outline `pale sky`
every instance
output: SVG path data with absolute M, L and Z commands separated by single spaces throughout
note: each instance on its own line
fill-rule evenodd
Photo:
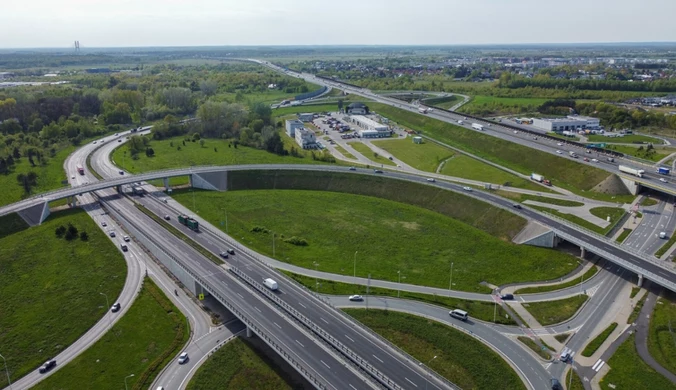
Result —
M 489 44 L 676 41 L 676 0 L 405 0 L 191 0 L 4 0 L 0 6 L 0 48 L 53 47 L 69 47 L 78 39 L 83 47 L 183 46 L 221 45 L 336 45 L 347 44 L 385 45 Z

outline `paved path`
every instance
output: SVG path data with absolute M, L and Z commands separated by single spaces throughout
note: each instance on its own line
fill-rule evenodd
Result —
M 673 383 L 676 383 L 676 375 L 659 364 L 650 354 L 647 343 L 647 339 L 649 331 L 650 317 L 652 314 L 658 297 L 655 293 L 649 292 L 636 323 L 636 335 L 635 342 L 637 351 L 642 360 L 653 369 L 667 378 Z

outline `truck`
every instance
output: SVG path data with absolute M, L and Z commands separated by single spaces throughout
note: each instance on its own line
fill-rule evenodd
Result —
M 619 165 L 619 170 L 622 172 L 630 174 L 638 177 L 641 178 L 645 172 L 644 170 L 640 169 L 635 169 L 630 167 Z
M 546 179 L 541 175 L 534 173 L 532 173 L 531 176 L 531 180 L 533 180 L 539 182 L 548 186 L 550 186 L 552 185 L 550 180 Z
M 578 158 L 578 156 L 574 151 L 570 151 L 569 153 L 570 157 L 574 158 Z
M 430 111 L 431 113 L 431 109 L 426 107 L 420 106 L 418 109 L 420 113 L 425 114 L 429 113 Z
M 662 167 L 658 167 L 657 173 L 663 175 L 669 175 L 670 173 L 670 169 L 668 168 Z
M 198 221 L 188 216 L 184 215 L 178 215 L 178 222 L 186 226 L 190 229 L 194 231 L 198 231 L 199 229 L 199 225 Z
M 80 175 L 85 175 L 85 172 L 83 166 L 78 164 L 76 167 L 77 170 Z
M 463 125 L 464 122 L 462 120 L 458 120 L 457 123 L 461 125 Z
M 265 280 L 264 278 L 264 285 L 269 288 L 269 289 L 274 291 L 278 289 L 278 283 L 274 280 L 270 278 L 266 278 Z
M 482 131 L 484 130 L 484 126 L 480 124 L 476 123 L 472 123 L 471 127 L 474 129 Z

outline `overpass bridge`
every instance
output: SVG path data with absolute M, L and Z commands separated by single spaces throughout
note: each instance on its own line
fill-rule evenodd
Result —
M 552 230 L 557 238 L 571 242 L 580 247 L 582 251 L 592 252 L 618 265 L 636 273 L 639 277 L 639 283 L 646 278 L 672 291 L 676 291 L 676 271 L 671 263 L 631 249 L 605 237 L 560 218 L 525 207 L 518 209 L 513 208 L 510 201 L 488 192 L 478 191 L 468 193 L 459 185 L 441 181 L 430 183 L 423 177 L 407 173 L 386 171 L 381 177 L 410 181 L 454 191 L 473 197 L 522 216 L 530 220 L 536 221 Z M 0 216 L 28 209 L 42 210 L 40 223 L 48 214 L 48 201 L 72 197 L 88 192 L 114 187 L 119 188 L 123 185 L 144 181 L 162 179 L 167 182 L 170 177 L 189 176 L 193 187 L 214 190 L 227 190 L 227 172 L 255 170 L 282 171 L 286 170 L 324 172 L 336 172 L 361 175 L 373 175 L 373 170 L 360 168 L 352 172 L 345 167 L 324 165 L 262 164 L 255 165 L 205 166 L 166 170 L 133 175 L 91 183 L 77 187 L 58 190 L 43 194 L 0 208 Z

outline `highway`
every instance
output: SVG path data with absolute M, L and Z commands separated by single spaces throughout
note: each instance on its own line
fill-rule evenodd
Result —
M 666 199 L 659 199 L 659 204 L 652 206 L 641 206 L 642 219 L 640 223 L 636 225 L 631 233 L 622 244 L 630 247 L 635 250 L 652 255 L 656 253 L 665 243 L 669 239 L 669 235 L 674 233 L 676 226 L 676 219 L 674 213 L 673 197 L 662 195 L 661 197 Z M 665 232 L 668 236 L 664 239 L 659 238 L 660 232 Z

